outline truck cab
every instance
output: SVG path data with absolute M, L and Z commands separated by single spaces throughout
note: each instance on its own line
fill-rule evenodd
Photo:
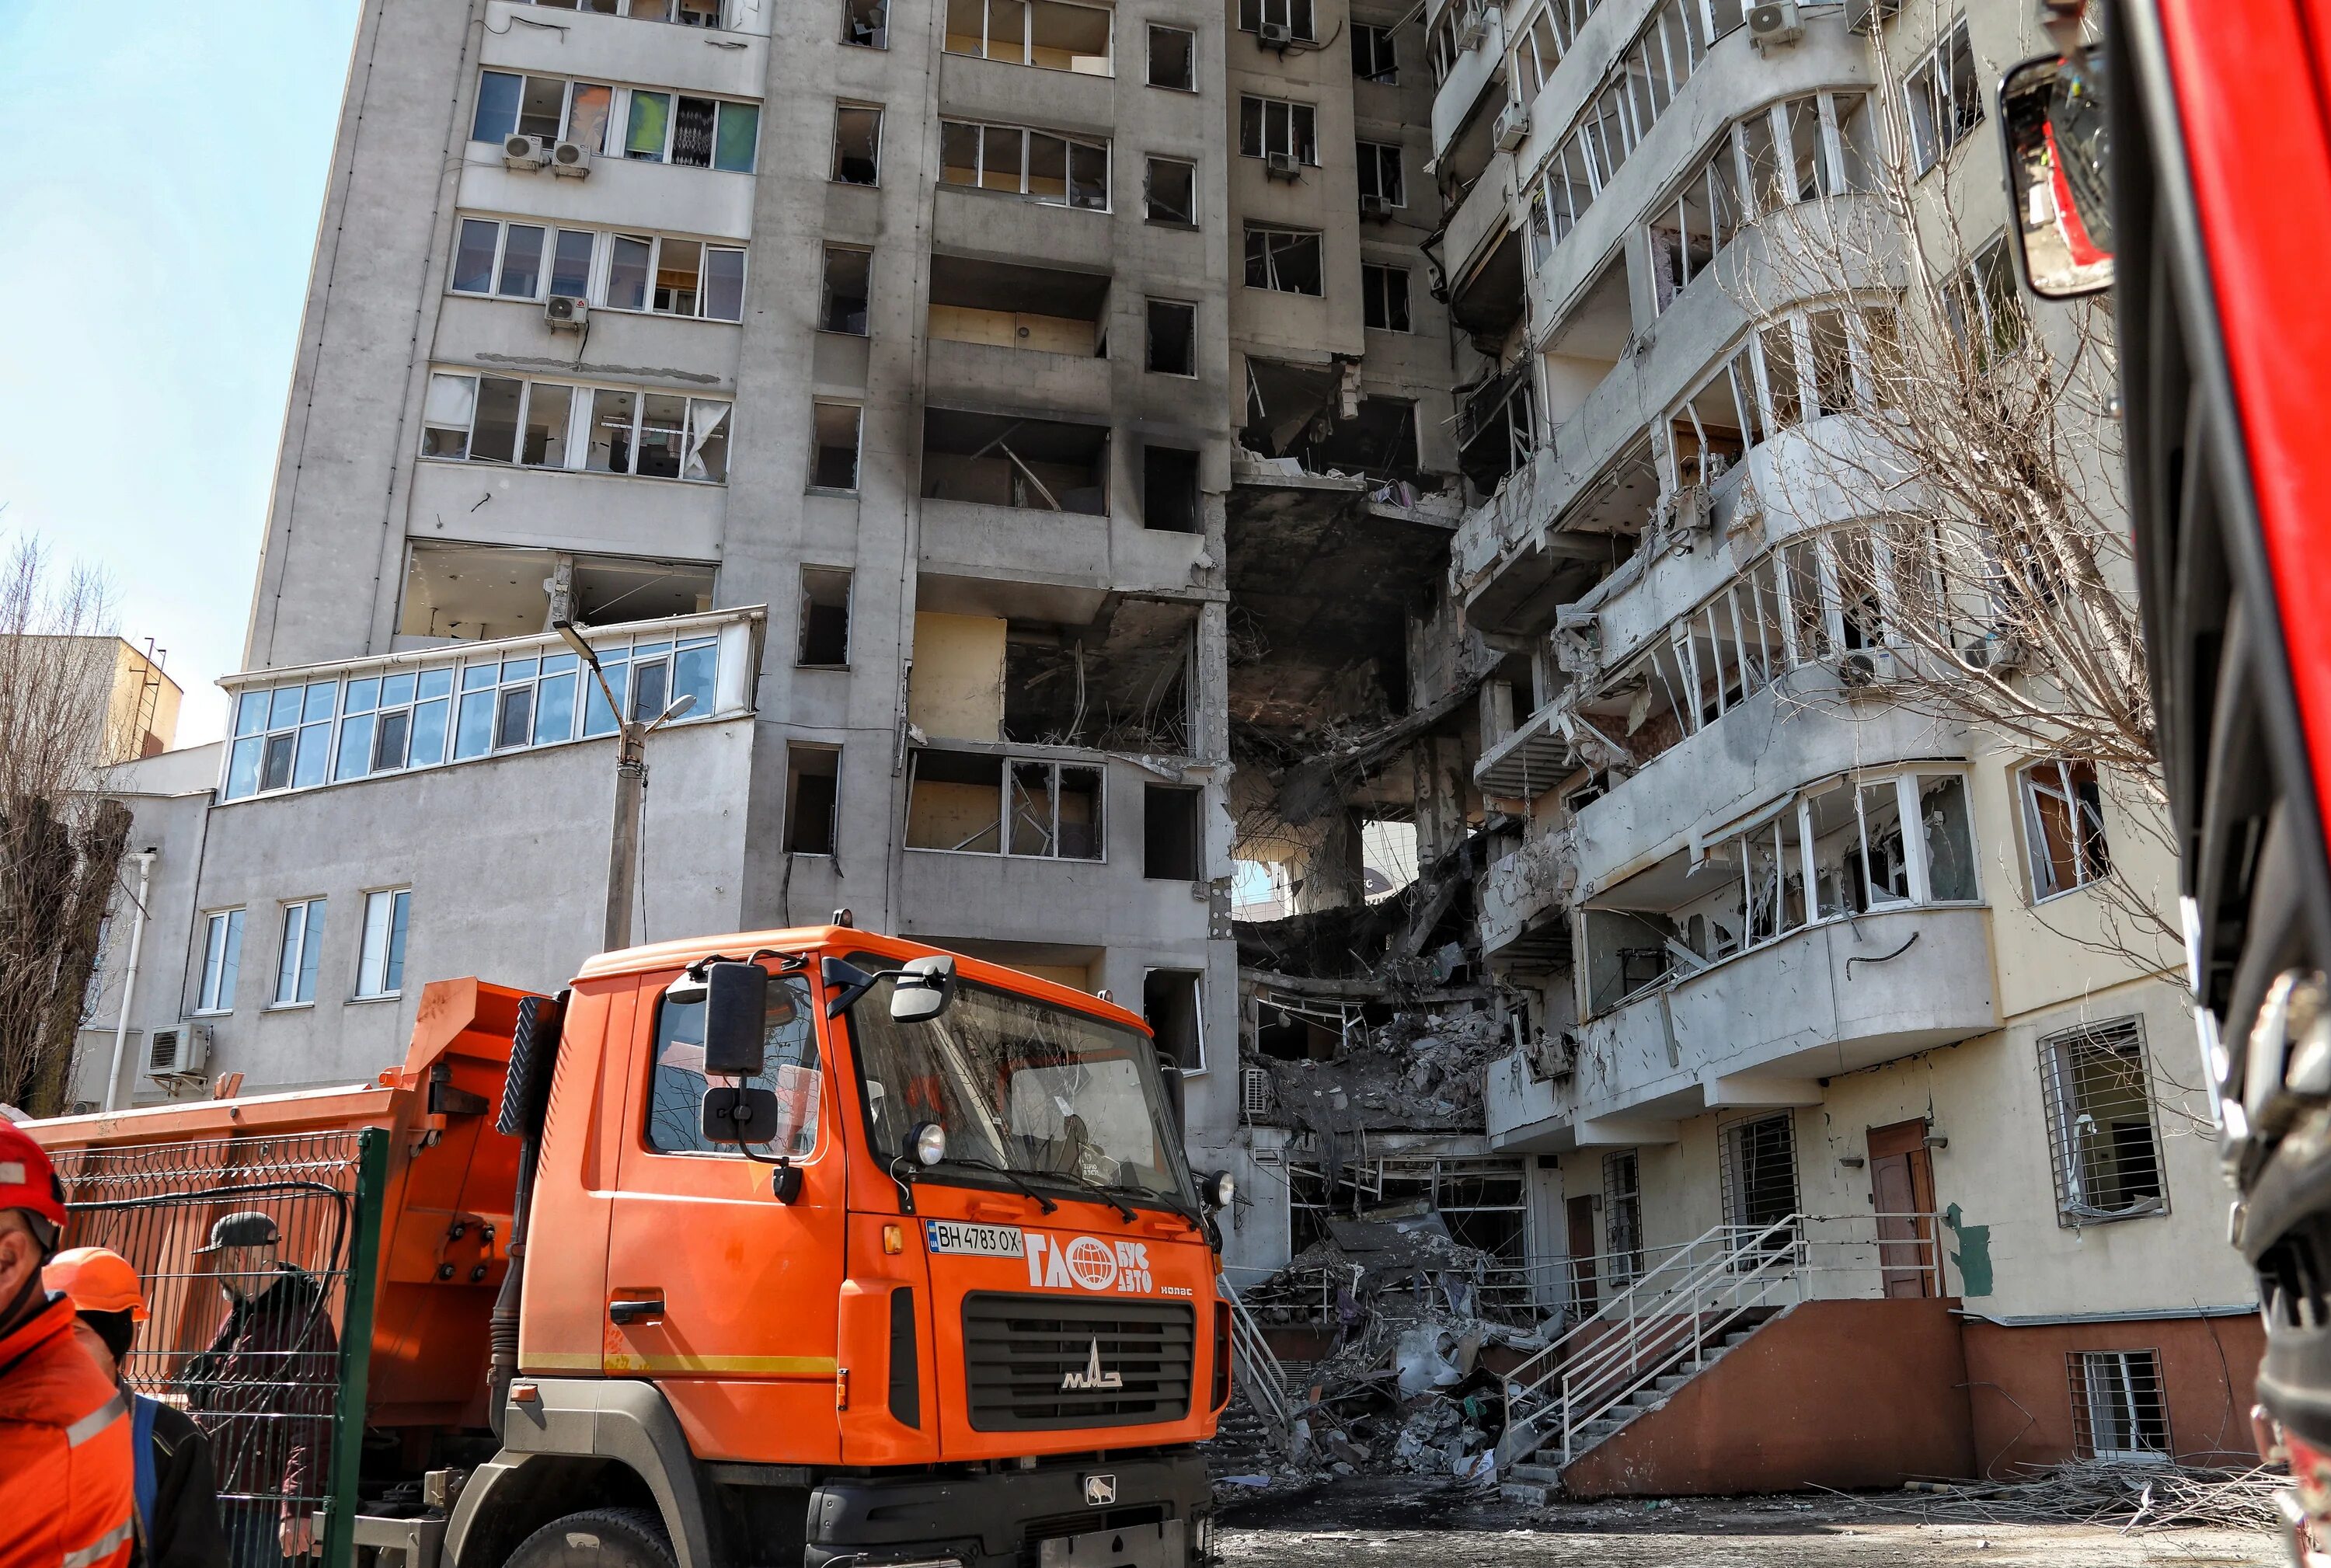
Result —
M 1184 1566 L 1211 1556 L 1207 1481 L 1195 1451 L 1229 1393 L 1229 1309 L 1217 1298 L 1218 1237 L 1183 1153 L 1176 1106 L 1143 1022 L 1109 1003 L 1023 974 L 842 925 L 635 948 L 594 958 L 566 993 L 527 1200 L 516 1363 L 501 1408 L 500 1451 L 469 1478 L 444 1542 L 456 1563 L 529 1567 L 574 1555 L 561 1520 L 617 1497 L 654 1516 L 681 1568 L 732 1563 Z M 600 1541 L 597 1554 L 627 1562 L 639 1554 Z

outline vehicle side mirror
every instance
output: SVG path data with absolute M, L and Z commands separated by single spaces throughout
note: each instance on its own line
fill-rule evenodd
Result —
M 894 980 L 890 1006 L 891 1020 L 900 1023 L 929 1022 L 939 1016 L 951 1003 L 955 988 L 954 956 L 938 955 L 909 960 Z
M 708 1143 L 742 1145 L 773 1143 L 778 1133 L 782 1111 L 775 1092 L 752 1087 L 717 1086 L 707 1088 L 700 1105 L 700 1134 Z
M 765 1030 L 768 974 L 758 964 L 720 961 L 708 965 L 704 1040 L 704 1071 L 706 1078 L 748 1078 L 761 1074 L 765 1064 Z
M 2008 227 L 2021 278 L 2031 293 L 2049 299 L 2071 298 L 2101 290 L 2113 283 L 2115 239 L 2110 211 L 2110 149 L 2104 100 L 2103 52 L 2092 47 L 2077 62 L 2051 54 L 2027 60 L 2006 73 L 2000 86 L 2000 115 L 2012 215 Z
M 1156 1060 L 1176 1134 L 1186 1136 L 1185 1101 L 1185 1079 L 1175 1059 L 1166 1051 L 1157 1051 Z

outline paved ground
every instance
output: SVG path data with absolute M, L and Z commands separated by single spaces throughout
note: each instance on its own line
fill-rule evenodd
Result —
M 2120 1568 L 2125 1565 L 2280 1564 L 2288 1561 L 2279 1540 L 2266 1534 L 2177 1528 L 2124 1536 L 2110 1528 L 2050 1524 L 1921 1524 L 1894 1496 L 1808 1500 L 1781 1497 L 1525 1506 L 1394 1479 L 1363 1478 L 1311 1489 L 1224 1502 L 1218 1544 L 1224 1563 L 1256 1568 L 1827 1568 L 1835 1563 L 1908 1568 Z

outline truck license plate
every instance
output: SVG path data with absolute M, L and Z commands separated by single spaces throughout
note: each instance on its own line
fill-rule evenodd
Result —
M 1039 1558 L 1040 1568 L 1186 1568 L 1185 1522 L 1179 1519 L 1042 1541 Z
M 971 1223 L 934 1218 L 926 1222 L 928 1249 L 930 1253 L 1020 1259 L 1023 1256 L 1023 1232 L 1019 1227 Z

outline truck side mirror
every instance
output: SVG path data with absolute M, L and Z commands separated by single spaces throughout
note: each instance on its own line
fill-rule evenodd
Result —
M 2050 54 L 2027 60 L 2006 73 L 2000 86 L 2000 113 L 2012 216 L 2008 227 L 2021 277 L 2031 293 L 2049 299 L 2072 298 L 2106 289 L 2113 283 L 2115 239 L 2109 207 L 2109 140 L 2103 96 L 2103 52 L 2090 47 L 2078 62 Z
M 951 1003 L 955 989 L 954 956 L 937 955 L 910 960 L 895 978 L 890 1005 L 891 1020 L 900 1023 L 928 1022 L 937 1018 Z
M 768 976 L 766 971 L 755 963 L 716 961 L 707 966 L 704 1029 L 704 1073 L 707 1078 L 749 1078 L 762 1073 L 765 1063 L 765 1029 Z
M 774 1091 L 746 1086 L 716 1086 L 706 1088 L 700 1106 L 700 1134 L 708 1143 L 741 1145 L 772 1143 L 777 1136 L 781 1116 L 781 1107 Z

